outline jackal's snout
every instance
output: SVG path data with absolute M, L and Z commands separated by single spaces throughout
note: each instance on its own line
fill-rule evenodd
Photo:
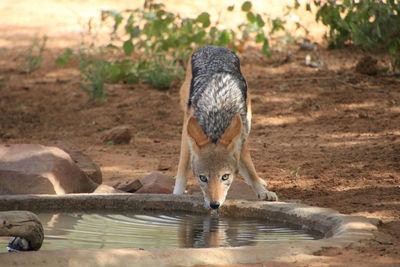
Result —
M 210 202 L 210 208 L 213 209 L 218 209 L 220 207 L 220 203 L 218 202 Z

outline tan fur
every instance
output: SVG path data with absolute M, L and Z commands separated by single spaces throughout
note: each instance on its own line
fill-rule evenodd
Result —
M 236 141 L 236 139 L 240 137 L 242 132 L 242 122 L 241 118 L 239 114 L 237 114 L 233 119 L 230 125 L 226 130 L 225 132 L 218 141 L 219 142 L 224 145 L 228 146 Z M 230 152 L 233 148 L 234 147 L 230 147 Z
M 212 143 L 210 138 L 206 136 L 198 122 L 193 116 L 193 108 L 188 108 L 187 104 L 190 92 L 190 85 L 192 77 L 191 68 L 191 63 L 189 62 L 187 69 L 186 77 L 180 91 L 180 101 L 184 111 L 184 119 L 182 135 L 181 150 L 174 192 L 174 194 L 180 194 L 184 193 L 191 165 L 194 173 L 198 175 L 197 179 L 202 190 L 205 199 L 206 207 L 210 207 L 210 203 L 217 203 L 222 204 L 225 200 L 229 188 L 238 171 L 240 171 L 247 181 L 252 187 L 259 199 L 264 200 L 270 200 L 274 201 L 278 199 L 275 193 L 265 190 L 266 183 L 257 175 L 247 145 L 247 138 L 250 131 L 251 119 L 252 114 L 251 109 L 250 97 L 247 95 L 247 121 L 248 129 L 243 129 L 243 123 L 239 113 L 235 116 L 231 123 L 216 144 Z M 209 179 L 206 183 L 199 181 L 199 175 L 205 175 Z M 222 176 L 227 173 L 230 178 L 228 181 L 223 181 Z
M 210 143 L 210 138 L 206 136 L 206 135 L 202 130 L 201 126 L 200 125 L 194 117 L 190 117 L 187 123 L 187 133 L 192 140 L 196 143 L 196 147 L 202 147 L 205 145 Z

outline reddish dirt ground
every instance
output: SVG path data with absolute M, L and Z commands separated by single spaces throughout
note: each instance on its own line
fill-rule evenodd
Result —
M 286 53 L 275 52 L 271 59 L 264 58 L 257 49 L 248 48 L 241 56 L 242 70 L 247 80 L 253 103 L 253 124 L 250 139 L 250 146 L 256 169 L 282 200 L 296 200 L 314 206 L 328 207 L 345 214 L 360 215 L 382 219 L 378 235 L 361 246 L 341 249 L 326 248 L 317 253 L 318 261 L 308 261 L 293 263 L 299 266 L 399 266 L 400 262 L 400 78 L 385 75 L 371 76 L 360 74 L 355 71 L 355 65 L 364 55 L 355 48 L 327 51 L 322 47 L 313 52 L 300 51 L 297 47 L 291 47 L 293 53 L 286 63 Z M 0 55 L 0 142 L 9 144 L 16 143 L 30 143 L 51 144 L 62 141 L 85 153 L 101 166 L 104 182 L 124 178 L 139 178 L 156 171 L 173 176 L 177 169 L 182 121 L 182 113 L 179 106 L 179 82 L 167 91 L 159 91 L 147 85 L 106 85 L 109 95 L 105 104 L 99 105 L 87 104 L 87 97 L 79 85 L 79 71 L 74 63 L 65 68 L 55 65 L 55 58 L 62 53 L 62 46 L 53 41 L 45 51 L 42 67 L 28 74 L 22 72 L 18 69 L 19 61 L 15 58 L 27 49 L 26 44 L 18 46 L 19 40 L 32 41 L 32 29 L 13 27 L 11 22 L 0 27 L 2 34 Z M 133 141 L 127 145 L 106 146 L 100 139 L 102 132 L 118 125 L 131 125 L 136 133 Z M 325 63 L 319 68 L 311 68 L 304 64 L 307 53 Z M 378 54 L 373 56 L 378 59 L 378 64 L 387 64 L 387 57 Z M 20 1 L 26 9 L 31 1 Z M 58 21 L 55 15 L 48 20 Z M 8 10 L 2 6 L 2 14 Z M 11 18 L 17 15 L 7 14 Z

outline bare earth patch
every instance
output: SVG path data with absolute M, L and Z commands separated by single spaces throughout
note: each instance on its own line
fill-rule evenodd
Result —
M 345 214 L 360 215 L 382 219 L 380 233 L 364 246 L 341 249 L 327 248 L 319 252 L 320 260 L 316 262 L 298 262 L 299 266 L 347 265 L 352 266 L 394 266 L 400 263 L 400 78 L 381 75 L 369 76 L 356 72 L 355 67 L 364 54 L 353 48 L 329 51 L 320 47 L 316 52 L 302 51 L 292 46 L 293 55 L 287 60 L 287 54 L 275 52 L 271 59 L 265 59 L 258 50 L 249 48 L 241 55 L 242 67 L 253 101 L 253 122 L 250 144 L 253 159 L 260 176 L 268 182 L 270 190 L 275 191 L 282 200 L 297 200 L 313 206 L 329 207 Z M 62 141 L 87 154 L 101 167 L 104 181 L 143 177 L 155 171 L 168 175 L 175 175 L 178 163 L 182 114 L 179 105 L 179 83 L 168 91 L 158 91 L 146 85 L 107 85 L 108 99 L 104 105 L 87 104 L 87 97 L 79 85 L 79 73 L 75 65 L 64 68 L 56 65 L 55 60 L 65 47 L 72 47 L 80 41 L 78 18 L 85 19 L 98 13 L 98 9 L 104 7 L 120 9 L 127 5 L 124 1 L 99 1 L 96 7 L 89 1 L 41 1 L 37 10 L 32 9 L 33 1 L 25 0 L 15 4 L 0 3 L 0 77 L 8 77 L 0 82 L 0 142 L 5 144 L 18 143 L 35 143 L 50 145 Z M 45 50 L 43 67 L 29 74 L 22 73 L 15 58 L 27 49 L 35 35 L 48 34 L 50 47 Z M 135 137 L 127 144 L 108 146 L 101 139 L 103 132 L 121 125 L 131 126 Z M 307 53 L 323 62 L 323 66 L 317 69 L 304 65 Z M 186 10 L 178 1 L 165 1 L 176 8 Z M 383 55 L 373 55 L 381 65 L 387 61 Z

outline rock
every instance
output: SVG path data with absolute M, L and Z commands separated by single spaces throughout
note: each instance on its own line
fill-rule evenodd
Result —
M 191 195 L 203 196 L 203 194 L 200 187 L 197 183 L 197 182 L 193 184 L 189 184 L 187 185 L 185 193 L 186 193 L 190 195 Z
M 256 200 L 258 199 L 251 186 L 241 179 L 236 179 L 232 184 L 228 192 L 227 199 L 237 199 L 252 200 Z
M 108 142 L 112 142 L 115 144 L 129 144 L 132 137 L 133 136 L 132 132 L 132 128 L 128 126 L 119 126 L 104 132 L 101 137 L 102 141 L 106 143 Z
M 15 145 L 0 145 L 0 194 L 56 194 L 79 193 L 87 193 L 92 192 L 97 188 L 98 184 L 94 182 L 80 169 L 66 152 L 56 147 L 51 147 L 35 144 L 17 144 Z
M 67 152 L 78 167 L 80 169 L 93 181 L 98 184 L 102 184 L 102 175 L 100 167 L 95 163 L 86 155 L 79 151 L 78 151 L 71 149 L 72 145 L 69 144 L 64 142 L 58 142 L 54 145 Z
M 136 179 L 137 180 L 119 180 L 108 182 L 105 184 L 112 187 L 118 190 L 124 191 L 126 192 L 133 193 L 140 189 L 143 185 L 142 185 L 141 181 Z
M 139 180 L 142 184 L 144 186 L 135 192 L 138 193 L 146 193 L 165 194 L 169 194 L 173 193 L 173 189 L 174 187 L 175 181 L 172 177 L 168 176 L 158 173 L 153 173 Z
M 368 55 L 366 56 L 365 56 L 360 60 L 358 62 L 356 66 L 356 71 L 363 74 L 370 75 L 376 75 L 378 72 L 378 67 L 377 60 Z
M 317 43 L 312 43 L 308 40 L 306 40 L 300 44 L 300 49 L 302 50 L 306 50 L 311 51 L 316 50 L 317 45 L 315 44 Z
M 125 193 L 127 192 L 123 191 L 116 189 L 114 187 L 104 184 L 102 184 L 98 186 L 93 193 Z
M 8 236 L 13 237 L 9 244 L 9 248 L 13 251 L 39 250 L 42 245 L 44 238 L 44 230 L 42 225 L 38 217 L 34 213 L 27 211 L 7 211 L 3 212 L 0 212 L 0 236 Z

